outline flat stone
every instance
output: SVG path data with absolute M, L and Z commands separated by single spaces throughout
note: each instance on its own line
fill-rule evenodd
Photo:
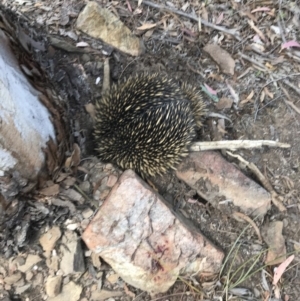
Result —
M 18 271 L 17 272 L 11 275 L 4 278 L 4 282 L 9 285 L 11 285 L 19 281 L 22 277 L 22 273 Z
M 49 297 L 54 297 L 58 295 L 59 294 L 61 290 L 61 286 L 63 277 L 61 276 L 49 276 L 47 279 L 45 287 L 46 293 Z
M 128 27 L 127 27 L 112 13 L 107 9 L 102 7 L 98 4 L 90 0 L 78 16 L 76 25 L 78 29 L 95 38 L 101 39 L 106 43 L 116 48 L 125 53 L 135 56 L 141 55 L 145 49 L 143 42 L 139 38 L 132 34 Z
M 49 231 L 45 233 L 41 236 L 39 241 L 44 251 L 51 251 L 54 249 L 57 242 L 61 236 L 61 231 L 59 227 L 55 226 L 53 228 L 49 229 Z
M 15 289 L 15 294 L 19 295 L 24 293 L 26 291 L 31 287 L 31 284 L 30 283 L 19 287 L 17 287 Z
M 28 271 L 30 269 L 35 265 L 41 261 L 42 261 L 42 258 L 37 255 L 29 254 L 27 257 L 24 265 L 20 265 L 18 266 L 18 270 L 24 273 Z
M 66 275 L 77 272 L 84 272 L 85 268 L 82 249 L 81 247 L 81 243 L 78 236 L 75 232 L 70 231 L 66 231 L 62 239 L 62 243 L 60 247 L 60 251 L 62 255 L 61 263 L 60 264 L 60 268 L 64 273 L 64 275 Z
M 88 208 L 86 208 L 83 212 L 82 210 L 82 215 L 84 219 L 86 219 L 90 218 L 93 214 L 94 213 L 92 209 Z
M 158 293 L 167 291 L 180 274 L 190 275 L 195 274 L 213 274 L 219 271 L 224 254 L 219 250 L 206 238 L 200 233 L 198 229 L 180 215 L 174 214 L 167 203 L 131 170 L 127 170 L 122 175 L 82 236 L 83 239 L 89 248 L 100 255 L 115 271 L 127 283 L 150 293 Z
M 99 291 L 93 291 L 91 297 L 92 300 L 97 301 L 108 300 L 109 298 L 116 297 L 120 297 L 124 295 L 124 293 L 120 291 L 112 291 L 106 290 L 103 290 Z
M 55 271 L 53 272 L 57 272 L 59 268 L 59 262 L 60 260 L 58 256 L 57 255 L 53 255 L 53 256 L 46 259 L 46 264 L 49 269 Z
M 49 301 L 77 301 L 81 298 L 80 297 L 82 291 L 82 287 L 81 286 L 74 283 L 75 282 L 70 281 L 70 282 L 63 286 L 62 290 L 60 294 L 54 297 L 50 297 L 46 300 Z
M 259 214 L 262 218 L 270 208 L 271 202 L 271 196 L 265 189 L 246 176 L 232 164 L 224 159 L 219 153 L 211 151 L 204 151 L 202 152 L 191 152 L 181 163 L 178 167 L 176 173 L 177 177 L 191 187 L 196 190 L 199 195 L 210 203 L 216 208 L 230 215 L 232 210 L 241 211 L 246 214 L 255 217 Z

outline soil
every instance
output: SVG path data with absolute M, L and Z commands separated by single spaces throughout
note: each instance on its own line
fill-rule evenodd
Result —
M 255 221 L 262 230 L 274 221 L 282 221 L 287 253 L 294 253 L 299 250 L 300 238 L 300 205 L 299 201 L 300 175 L 299 157 L 300 149 L 300 115 L 286 101 L 291 101 L 298 107 L 299 90 L 290 86 L 299 87 L 299 76 L 288 76 L 299 71 L 299 67 L 294 59 L 278 52 L 279 39 L 265 51 L 276 49 L 273 53 L 276 57 L 283 55 L 284 59 L 274 72 L 286 76 L 285 81 L 275 81 L 271 73 L 262 72 L 249 61 L 241 59 L 238 53 L 243 52 L 250 56 L 263 57 L 246 48 L 251 42 L 249 29 L 239 13 L 240 8 L 232 9 L 226 1 L 210 1 L 206 9 L 210 17 L 215 16 L 212 9 L 216 8 L 225 13 L 223 22 L 230 27 L 242 26 L 242 42 L 238 42 L 232 37 L 208 28 L 199 33 L 195 22 L 181 16 L 168 13 L 170 34 L 158 27 L 148 38 L 134 29 L 146 20 L 159 23 L 167 13 L 144 5 L 142 14 L 134 15 L 130 12 L 126 1 L 115 2 L 114 7 L 118 12 L 121 20 L 144 39 L 146 51 L 142 56 L 134 58 L 82 34 L 79 39 L 89 42 L 98 51 L 92 52 L 84 51 L 80 53 L 68 52 L 48 44 L 47 50 L 34 53 L 32 59 L 36 61 L 46 73 L 57 93 L 64 99 L 67 110 L 66 118 L 71 130 L 69 145 L 78 144 L 81 151 L 81 163 L 90 162 L 97 163 L 92 134 L 92 120 L 85 108 L 86 104 L 95 102 L 101 95 L 104 61 L 106 57 L 110 57 L 110 74 L 112 83 L 140 72 L 155 72 L 169 75 L 179 80 L 185 80 L 199 88 L 205 83 L 217 92 L 219 97 L 234 98 L 227 85 L 230 85 L 242 101 L 253 91 L 255 95 L 242 105 L 233 104 L 230 108 L 218 110 L 208 95 L 205 99 L 210 112 L 217 113 L 222 117 L 207 117 L 197 140 L 210 141 L 215 139 L 215 128 L 221 118 L 225 124 L 224 132 L 218 132 L 223 140 L 244 139 L 263 140 L 276 140 L 292 144 L 290 149 L 265 148 L 258 150 L 240 150 L 236 152 L 246 160 L 255 164 L 269 180 L 276 192 L 284 198 L 284 204 L 288 210 L 284 213 L 280 212 L 273 206 L 264 219 Z M 221 296 L 225 300 L 226 296 L 222 295 L 224 281 L 231 270 L 236 271 L 243 263 L 261 253 L 267 246 L 259 243 L 255 231 L 250 227 L 245 230 L 247 224 L 239 222 L 217 210 L 203 200 L 190 188 L 176 178 L 174 174 L 170 173 L 162 178 L 152 180 L 165 199 L 192 221 L 208 237 L 228 254 L 233 245 L 238 254 L 231 256 L 229 262 L 233 262 L 233 267 L 228 264 L 220 279 L 207 286 L 192 279 L 179 279 L 167 293 L 152 298 L 146 293 L 129 286 L 129 290 L 134 293 L 134 298 L 125 292 L 122 283 L 111 284 L 104 278 L 104 287 L 124 290 L 124 295 L 110 300 L 187 300 L 212 300 Z M 39 243 L 40 229 L 57 225 L 64 230 L 66 220 L 74 218 L 68 208 L 55 206 L 33 197 L 27 196 L 19 200 L 13 215 L 7 213 L 10 217 L 6 222 L 7 229 L 3 231 L 2 260 L 8 261 L 18 254 L 34 253 L 43 254 Z M 25 29 L 35 34 L 35 38 L 45 41 L 50 35 L 59 33 L 59 29 L 73 31 L 76 18 L 85 1 L 43 1 L 43 6 L 53 8 L 53 12 L 58 12 L 62 6 L 72 11 L 74 15 L 64 27 L 59 23 L 42 26 L 36 22 L 44 13 L 43 9 L 34 9 L 30 1 L 23 5 L 2 0 L 2 4 L 14 11 L 12 16 Z M 236 72 L 233 77 L 222 74 L 217 65 L 203 49 L 206 44 L 220 38 L 220 46 L 228 51 L 236 63 Z M 284 300 L 300 300 L 300 279 L 298 275 L 299 254 L 279 283 L 281 295 Z M 244 296 L 244 300 L 268 300 L 260 271 L 236 287 L 249 289 L 249 296 Z M 42 280 L 38 285 L 22 294 L 16 295 L 13 287 L 3 287 L 3 296 L 8 296 L 12 300 L 42 300 L 45 296 Z M 266 14 L 258 14 L 259 24 L 267 27 L 266 33 L 274 22 L 274 18 Z M 96 208 L 87 201 L 75 202 L 76 214 L 87 208 Z M 240 167 L 246 175 L 258 182 L 254 175 L 230 157 L 226 159 Z M 81 300 L 88 296 L 88 292 L 93 283 L 88 284 L 78 280 L 84 287 Z M 286 14 L 283 21 L 288 22 L 294 15 L 288 8 L 281 8 Z M 261 93 L 266 86 L 273 97 L 266 97 L 261 101 Z M 181 29 L 191 27 L 196 34 L 186 35 Z M 263 266 L 264 253 L 254 267 L 259 268 Z M 76 176 L 79 183 L 83 182 L 83 174 L 79 170 Z M 103 270 L 106 276 L 112 271 L 103 263 Z M 59 36 L 70 44 L 75 44 L 70 38 Z M 244 4 L 250 9 L 255 8 L 254 2 Z M 271 267 L 264 267 L 271 276 L 274 272 Z M 47 276 L 47 269 L 40 268 L 45 279 Z M 276 12 L 280 9 L 277 5 L 269 4 Z M 137 3 L 130 0 L 130 4 L 134 9 Z M 96 84 L 96 77 L 101 77 L 100 83 Z M 104 5 L 111 6 L 113 4 L 99 1 Z M 216 75 L 222 76 L 224 80 L 218 80 Z M 296 30 L 294 37 L 300 40 Z M 274 57 L 267 57 L 267 61 L 272 61 Z M 231 294 L 232 298 L 239 299 L 235 294 Z M 72 149 L 65 155 L 70 156 Z M 179 2 L 173 4 L 178 8 Z M 250 71 L 241 77 L 246 70 Z M 269 276 L 268 283 L 273 280 Z M 88 195 L 93 200 L 93 194 Z M 23 15 L 16 17 L 16 13 Z M 226 40 L 222 44 L 222 37 Z M 35 202 L 41 202 L 40 206 Z

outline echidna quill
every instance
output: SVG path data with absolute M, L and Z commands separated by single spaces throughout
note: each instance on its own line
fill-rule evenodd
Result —
M 178 85 L 174 80 L 154 74 L 146 74 L 135 77 L 131 77 L 122 83 L 112 86 L 109 92 L 96 102 L 96 117 L 94 134 L 100 159 L 104 162 L 114 163 L 123 169 L 133 169 L 143 177 L 152 176 L 165 173 L 170 168 L 174 169 L 184 156 L 188 155 L 188 148 L 196 134 L 196 129 L 202 126 L 201 119 L 205 113 L 204 105 L 200 92 L 188 84 Z

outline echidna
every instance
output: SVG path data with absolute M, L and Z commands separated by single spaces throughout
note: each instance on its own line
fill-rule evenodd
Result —
M 204 113 L 204 105 L 200 92 L 188 84 L 178 85 L 174 80 L 154 74 L 144 74 L 139 76 L 131 77 L 120 84 L 112 86 L 109 92 L 96 102 L 95 139 L 101 161 L 114 163 L 124 169 L 133 169 L 143 177 L 164 173 L 170 168 L 174 169 L 183 156 L 187 155 L 189 146 L 196 134 L 196 128 L 202 126 L 201 119 Z

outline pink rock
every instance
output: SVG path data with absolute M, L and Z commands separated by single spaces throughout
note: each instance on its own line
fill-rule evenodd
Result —
M 97 253 L 129 284 L 154 294 L 167 291 L 180 274 L 203 273 L 213 274 L 219 271 L 224 254 L 202 235 L 197 228 L 190 224 L 185 222 L 183 217 L 175 216 L 167 203 L 132 171 L 127 169 L 122 175 L 92 221 L 83 234 L 82 238 L 90 249 Z
M 267 191 L 255 182 L 247 177 L 238 169 L 232 164 L 225 160 L 219 153 L 211 151 L 205 151 L 201 152 L 193 152 L 181 162 L 176 172 L 177 177 L 182 180 L 188 185 L 194 189 L 196 189 L 198 194 L 217 208 L 224 211 L 236 210 L 252 216 L 265 215 L 270 207 L 271 201 L 271 196 Z

